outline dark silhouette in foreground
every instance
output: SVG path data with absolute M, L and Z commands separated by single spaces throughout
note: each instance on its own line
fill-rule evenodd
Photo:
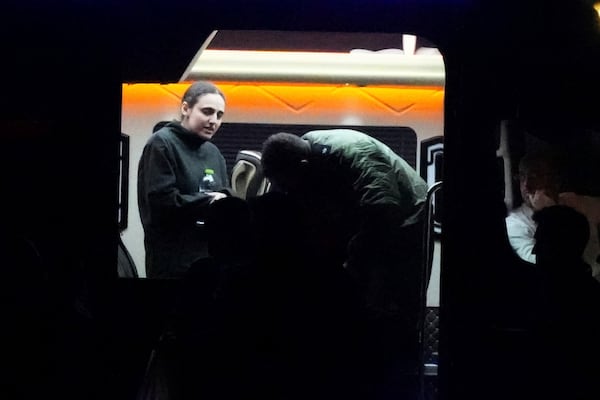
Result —
M 540 291 L 538 313 L 538 338 L 539 386 L 545 398 L 593 399 L 600 398 L 600 388 L 597 382 L 600 371 L 600 350 L 596 344 L 600 333 L 600 283 L 591 276 L 589 265 L 582 261 L 582 255 L 589 236 L 589 227 L 587 219 L 582 214 L 567 206 L 550 206 L 534 214 L 534 219 L 538 225 L 535 236 L 536 242 L 534 249 L 540 271 Z

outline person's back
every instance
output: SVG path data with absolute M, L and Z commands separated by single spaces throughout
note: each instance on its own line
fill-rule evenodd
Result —
M 338 199 L 350 192 L 356 205 L 362 207 L 382 205 L 393 205 L 398 207 L 406 225 L 417 221 L 426 196 L 427 185 L 414 169 L 403 159 L 386 145 L 374 138 L 361 132 L 349 129 L 329 129 L 308 132 L 301 137 L 311 145 L 311 156 L 310 161 L 315 163 L 313 170 L 318 177 L 321 173 L 325 175 L 326 183 L 333 187 L 329 194 Z M 336 192 L 345 185 L 352 190 L 343 190 L 336 197 Z
M 600 395 L 599 387 L 595 384 L 600 368 L 600 351 L 595 343 L 600 335 L 600 283 L 591 276 L 589 265 L 582 261 L 582 255 L 589 236 L 588 220 L 582 214 L 567 206 L 550 206 L 534 214 L 534 219 L 537 223 L 535 251 L 540 275 L 540 287 L 538 333 L 541 340 L 541 355 L 547 376 L 552 384 L 549 389 L 554 392 L 561 392 L 576 399 L 599 398 L 588 396 Z
M 417 324 L 421 301 L 420 285 L 422 268 L 422 214 L 427 191 L 427 184 L 410 165 L 384 144 L 361 132 L 345 129 L 311 131 L 300 137 L 285 133 L 272 134 L 263 145 L 262 159 L 265 175 L 272 181 L 274 188 L 279 188 L 299 199 L 309 212 L 307 217 L 324 248 L 336 254 L 333 261 L 343 265 L 358 287 L 368 330 L 371 351 L 369 361 L 373 375 L 364 379 L 371 379 L 372 387 L 378 386 L 374 381 L 382 379 L 391 385 L 385 390 L 404 390 L 395 385 L 399 376 L 416 371 L 418 359 L 418 329 Z M 375 398 L 382 393 L 371 393 Z M 326 237 L 333 238 L 326 244 Z

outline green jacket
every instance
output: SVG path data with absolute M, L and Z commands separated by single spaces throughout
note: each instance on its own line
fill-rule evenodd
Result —
M 344 201 L 362 207 L 382 205 L 386 206 L 395 205 L 404 219 L 404 226 L 418 221 L 426 198 L 427 184 L 409 164 L 385 144 L 361 132 L 348 129 L 313 130 L 301 136 L 311 144 L 312 151 L 310 162 L 322 170 L 320 176 L 327 176 L 327 181 L 334 186 L 330 190 L 338 197 L 347 197 Z

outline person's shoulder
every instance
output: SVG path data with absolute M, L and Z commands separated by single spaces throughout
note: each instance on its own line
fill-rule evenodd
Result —
M 523 203 L 519 206 L 510 210 L 507 217 L 523 219 L 529 220 L 533 220 L 533 214 L 534 212 L 532 208 Z
M 161 128 L 152 134 L 148 140 L 148 143 L 162 143 L 171 140 L 175 135 L 172 128 L 170 126 L 166 125 Z
M 302 138 L 308 141 L 312 144 L 314 143 L 329 144 L 342 147 L 355 145 L 356 144 L 361 144 L 364 146 L 374 144 L 371 137 L 362 132 L 351 129 L 341 128 L 329 129 L 310 131 L 301 136 Z
M 535 223 L 532 218 L 528 211 L 521 207 L 517 207 L 509 212 L 505 219 L 507 227 L 510 233 L 514 229 L 520 228 L 521 229 L 525 228 L 534 229 Z
M 168 143 L 169 143 L 171 139 L 169 139 L 168 134 L 161 133 L 158 131 L 149 137 L 145 145 L 145 149 L 156 151 L 163 151 L 169 147 Z
M 585 305 L 590 306 L 594 311 L 595 314 L 599 307 L 600 309 L 600 282 L 594 277 L 591 274 L 585 273 L 581 278 L 580 282 L 577 286 L 577 290 L 578 296 L 582 298 Z M 600 313 L 597 313 L 595 317 L 598 322 L 600 322 Z
M 366 133 L 353 129 L 349 128 L 332 128 L 330 129 L 320 129 L 307 132 L 304 136 L 326 137 L 331 136 L 339 136 L 341 135 L 357 137 L 369 137 Z

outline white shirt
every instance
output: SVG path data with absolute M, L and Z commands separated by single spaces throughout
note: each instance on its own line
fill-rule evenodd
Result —
M 600 264 L 597 259 L 600 254 L 600 242 L 597 227 L 600 222 L 600 198 L 596 197 L 584 196 L 576 195 L 572 193 L 563 193 L 560 197 L 560 204 L 571 206 L 586 216 L 590 224 L 590 237 L 583 254 L 584 261 L 591 266 L 593 275 L 600 281 Z M 511 211 L 506 218 L 506 223 L 508 236 L 511 246 L 520 258 L 531 263 L 536 263 L 536 256 L 532 252 L 535 242 L 534 236 L 537 225 L 532 218 L 534 212 L 532 208 L 523 203 L 521 206 Z
M 513 249 L 520 258 L 531 263 L 536 263 L 536 256 L 532 253 L 535 242 L 534 234 L 537 226 L 532 217 L 534 212 L 532 208 L 524 203 L 519 207 L 512 210 L 506 218 L 506 224 L 509 241 Z

